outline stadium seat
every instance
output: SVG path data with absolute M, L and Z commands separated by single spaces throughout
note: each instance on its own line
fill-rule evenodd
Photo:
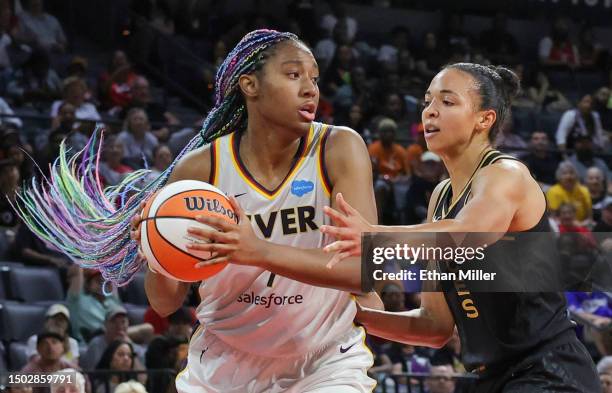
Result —
M 7 296 L 5 288 L 4 280 L 0 277 L 0 300 L 3 300 L 7 298 Z
M 2 285 L 4 289 L 4 294 L 6 299 L 10 299 L 12 298 L 10 290 L 10 284 L 9 277 L 11 269 L 15 267 L 23 267 L 22 263 L 10 261 L 0 261 L 0 285 Z M 2 299 L 1 295 L 0 299 Z
M 38 333 L 42 328 L 45 318 L 46 307 L 41 305 L 25 304 L 7 301 L 0 303 L 0 340 L 9 341 L 25 341 L 32 335 Z
M 27 349 L 27 344 L 23 342 L 14 342 L 9 345 L 9 371 L 16 371 L 20 370 L 27 364 L 28 360 L 26 349 Z
M 139 272 L 129 284 L 119 289 L 121 299 L 123 302 L 138 305 L 149 305 L 146 295 L 144 287 L 145 273 Z
M 59 272 L 53 268 L 31 267 L 16 267 L 11 269 L 9 276 L 11 287 L 11 298 L 17 300 L 29 303 L 45 300 L 56 300 L 60 301 L 64 299 L 64 295 Z
M 0 342 L 0 373 L 5 372 L 6 372 L 8 368 L 6 352 L 5 348 L 2 342 Z
M 127 303 L 122 304 L 126 309 L 128 313 L 128 318 L 131 325 L 135 325 L 144 323 L 144 316 L 146 311 L 148 307 L 146 306 Z

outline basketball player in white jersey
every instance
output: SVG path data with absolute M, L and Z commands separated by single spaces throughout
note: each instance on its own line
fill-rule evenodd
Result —
M 191 340 L 187 367 L 177 378 L 177 391 L 193 393 L 302 392 L 370 392 L 376 383 L 366 374 L 374 359 L 364 343 L 365 331 L 352 324 L 356 309 L 353 293 L 360 292 L 360 268 L 358 257 L 331 271 L 325 267 L 331 258 L 321 250 L 327 241 L 318 228 L 326 222 L 322 207 L 331 205 L 339 191 L 369 220 L 376 220 L 370 161 L 365 144 L 358 134 L 347 128 L 330 126 L 313 122 L 319 98 L 317 64 L 310 50 L 293 35 L 266 30 L 253 32 L 246 36 L 229 55 L 217 76 L 217 104 L 205 125 L 204 136 L 213 142 L 191 152 L 179 161 L 168 182 L 191 179 L 210 182 L 230 196 L 240 219 L 239 224 L 229 225 L 204 217 L 199 218 L 219 231 L 190 230 L 192 235 L 214 241 L 208 244 L 192 244 L 192 249 L 213 251 L 217 257 L 206 263 L 231 262 L 223 271 L 200 284 L 201 303 L 197 311 L 200 323 Z M 190 285 L 148 271 L 145 286 L 151 305 L 160 315 L 169 315 L 182 304 Z M 244 123 L 232 122 L 236 115 L 244 117 Z M 243 108 L 226 108 L 243 101 Z

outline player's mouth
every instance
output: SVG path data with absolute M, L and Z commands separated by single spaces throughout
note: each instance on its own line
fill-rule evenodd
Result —
M 428 124 L 424 125 L 424 131 L 426 138 L 428 135 L 432 135 L 437 133 L 441 130 L 435 125 L 431 124 Z
M 306 121 L 310 122 L 314 121 L 316 113 L 316 104 L 312 103 L 306 103 L 299 107 L 298 112 L 302 118 Z

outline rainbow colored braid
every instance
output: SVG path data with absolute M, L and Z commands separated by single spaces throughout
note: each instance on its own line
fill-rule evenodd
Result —
M 99 173 L 99 162 L 102 143 L 102 126 L 99 125 L 85 148 L 70 158 L 69 152 L 62 142 L 59 156 L 51 166 L 49 177 L 26 184 L 18 195 L 13 207 L 30 230 L 54 249 L 61 251 L 81 267 L 99 269 L 105 280 L 119 286 L 126 285 L 143 265 L 137 257 L 137 242 L 130 239 L 130 219 L 138 213 L 141 202 L 148 200 L 154 192 L 163 187 L 176 164 L 186 153 L 231 132 L 246 129 L 247 117 L 245 104 L 238 87 L 239 76 L 256 71 L 264 58 L 265 51 L 281 41 L 298 39 L 294 34 L 269 30 L 257 30 L 246 34 L 228 55 L 216 74 L 215 87 L 215 104 L 205 119 L 200 133 L 185 146 L 167 170 L 160 174 L 153 182 L 143 185 L 150 170 L 141 170 L 131 173 L 119 185 L 103 189 Z

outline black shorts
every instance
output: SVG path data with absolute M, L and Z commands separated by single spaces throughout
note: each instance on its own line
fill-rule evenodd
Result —
M 584 346 L 577 339 L 570 342 L 537 354 L 530 355 L 525 361 L 521 361 L 515 366 L 509 367 L 506 372 L 499 375 L 486 377 L 477 381 L 471 392 L 476 393 L 550 393 L 554 392 L 573 393 L 602 393 L 600 382 L 592 359 Z

